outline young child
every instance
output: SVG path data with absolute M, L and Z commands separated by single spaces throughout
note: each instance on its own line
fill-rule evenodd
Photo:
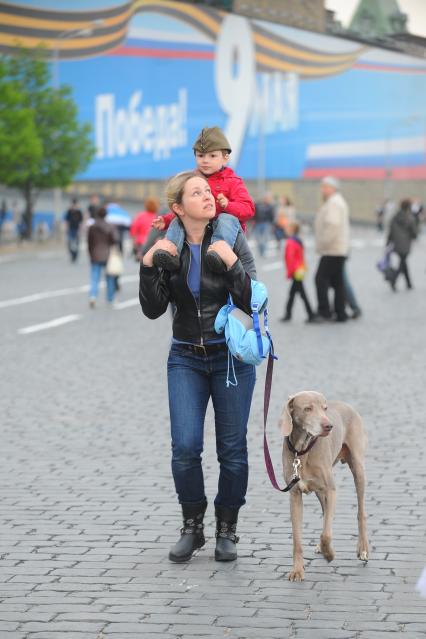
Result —
M 206 178 L 209 184 L 216 201 L 216 216 L 213 222 L 213 232 L 210 246 L 206 257 L 206 261 L 210 269 L 217 273 L 222 273 L 226 269 L 222 260 L 214 250 L 214 242 L 224 239 L 233 249 L 238 233 L 245 229 L 245 222 L 254 216 L 254 204 L 241 178 L 236 175 L 232 169 L 226 166 L 231 152 L 230 144 L 219 127 L 202 129 L 193 146 L 197 170 L 198 173 Z M 184 240 L 184 232 L 180 223 L 173 213 L 154 219 L 153 226 L 158 229 L 168 228 L 165 238 L 171 242 L 170 250 L 158 249 L 153 256 L 153 261 L 156 266 L 171 271 L 179 269 L 180 261 L 180 254 Z
M 300 227 L 298 223 L 293 221 L 288 223 L 288 230 L 289 236 L 286 242 L 284 254 L 284 258 L 287 272 L 287 278 L 292 280 L 287 303 L 285 315 L 281 321 L 290 321 L 295 295 L 299 293 L 304 303 L 308 315 L 307 322 L 313 321 L 314 315 L 303 285 L 303 281 L 306 271 L 304 256 L 304 249 L 302 241 L 299 236 Z

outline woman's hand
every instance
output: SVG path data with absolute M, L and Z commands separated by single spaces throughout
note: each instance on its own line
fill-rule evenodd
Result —
M 142 262 L 144 266 L 151 267 L 153 266 L 153 256 L 156 251 L 160 249 L 165 250 L 175 257 L 177 254 L 177 248 L 175 244 L 168 240 L 164 238 L 157 241 L 147 252 L 143 257 Z
M 218 240 L 210 245 L 209 250 L 215 251 L 224 262 L 228 270 L 234 265 L 238 258 L 230 246 L 223 240 Z

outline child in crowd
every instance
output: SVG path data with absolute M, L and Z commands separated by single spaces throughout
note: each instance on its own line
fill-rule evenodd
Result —
M 224 263 L 214 249 L 214 242 L 224 239 L 233 249 L 238 233 L 245 229 L 245 222 L 254 216 L 254 204 L 241 178 L 236 175 L 232 169 L 226 166 L 231 152 L 230 144 L 219 127 L 202 129 L 193 146 L 197 170 L 195 171 L 207 179 L 216 202 L 216 216 L 213 222 L 213 232 L 211 245 L 206 256 L 206 261 L 210 269 L 218 274 L 226 270 Z M 168 229 L 165 238 L 171 242 L 168 250 L 160 249 L 153 254 L 153 263 L 158 267 L 171 271 L 179 269 L 180 261 L 180 254 L 184 240 L 184 231 L 180 222 L 172 212 L 154 220 L 153 226 L 159 230 Z
M 299 236 L 300 227 L 297 222 L 291 221 L 288 225 L 288 230 L 289 236 L 286 242 L 284 254 L 285 265 L 287 272 L 287 278 L 292 280 L 285 314 L 281 321 L 290 321 L 295 296 L 298 292 L 304 303 L 308 315 L 307 322 L 312 322 L 314 317 L 313 312 L 304 288 L 303 281 L 306 272 L 303 243 Z

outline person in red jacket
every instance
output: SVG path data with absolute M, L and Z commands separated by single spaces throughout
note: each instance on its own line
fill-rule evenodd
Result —
M 246 229 L 245 222 L 254 216 L 255 209 L 254 203 L 247 190 L 242 179 L 236 175 L 232 169 L 226 166 L 231 152 L 230 144 L 219 127 L 202 128 L 193 146 L 198 173 L 207 179 L 216 203 L 216 216 L 213 222 L 213 231 L 211 243 L 206 258 L 210 268 L 217 273 L 222 273 L 226 268 L 215 249 L 214 243 L 222 239 L 233 248 L 238 234 Z M 184 240 L 184 233 L 182 225 L 173 213 L 154 219 L 153 226 L 158 229 L 168 228 L 165 238 L 169 241 L 168 249 L 158 249 L 153 256 L 155 266 L 171 271 L 180 269 L 180 254 Z
M 287 272 L 287 278 L 292 280 L 290 289 L 285 314 L 281 321 L 290 321 L 294 299 L 297 293 L 300 295 L 304 303 L 308 315 L 307 322 L 313 321 L 314 315 L 303 285 L 303 280 L 306 272 L 303 243 L 299 236 L 300 228 L 298 223 L 294 222 L 290 222 L 288 226 L 289 237 L 286 241 L 284 255 L 284 259 Z
M 133 242 L 133 250 L 136 258 L 141 257 L 142 249 L 152 228 L 152 224 L 155 218 L 157 217 L 159 209 L 159 202 L 157 198 L 149 196 L 144 200 L 144 210 L 142 211 L 134 218 L 130 227 L 130 232 Z

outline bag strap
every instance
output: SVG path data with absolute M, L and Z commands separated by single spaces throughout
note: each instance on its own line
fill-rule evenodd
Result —
M 228 306 L 228 312 L 232 311 L 235 308 L 237 308 L 235 304 L 234 304 L 231 296 L 229 293 L 228 298 L 227 304 Z
M 258 350 L 260 357 L 264 358 L 267 355 L 264 355 L 263 350 L 262 338 L 261 334 L 259 318 L 259 306 L 256 302 L 251 305 L 253 323 L 253 327 L 256 335 Z
M 289 484 L 285 488 L 280 488 L 277 482 L 270 454 L 267 440 L 266 431 L 267 418 L 268 414 L 272 384 L 273 369 L 275 356 L 274 357 L 274 352 L 272 340 L 271 341 L 271 347 L 268 359 L 267 370 L 265 380 L 264 403 L 264 455 L 265 463 L 269 478 L 273 487 L 281 492 L 287 492 L 301 479 L 296 473 L 292 478 Z

